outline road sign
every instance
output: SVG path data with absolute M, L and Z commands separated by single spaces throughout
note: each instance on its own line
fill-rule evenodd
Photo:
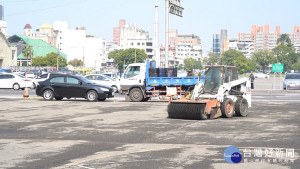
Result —
M 181 4 L 180 0 L 169 0 L 169 12 L 172 14 L 182 17 L 182 14 L 184 9 L 181 5 Z
M 272 72 L 283 72 L 284 70 L 284 64 L 272 64 Z

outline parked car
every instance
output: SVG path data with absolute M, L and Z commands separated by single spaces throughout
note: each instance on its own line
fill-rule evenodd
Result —
M 23 77 L 25 76 L 19 75 L 18 75 L 10 73 L 6 73 L 4 74 L 0 74 L 0 88 L 13 88 L 15 90 L 23 89 L 27 87 L 32 88 L 33 86 L 32 81 L 30 79 Z
M 34 69 L 30 71 L 30 72 L 34 73 L 35 77 L 38 77 L 40 74 L 41 73 L 40 70 Z
M 283 84 L 283 88 L 284 90 L 291 89 L 300 89 L 300 73 L 287 73 L 284 80 Z
M 12 73 L 12 70 L 10 69 L 0 69 L 0 73 Z
M 69 99 L 72 98 L 85 98 L 90 101 L 103 101 L 114 96 L 113 88 L 103 85 L 95 84 L 83 77 L 66 74 L 57 74 L 44 81 L 38 83 L 38 85 L 36 89 L 36 93 L 37 95 L 43 97 L 46 101 L 53 100 L 54 97 L 57 100 L 61 100 L 65 97 Z
M 117 74 L 107 73 L 105 73 L 101 74 L 109 77 L 113 79 L 120 80 L 120 78 Z
M 92 75 L 88 75 L 84 77 L 86 78 L 92 82 L 97 84 L 104 85 L 112 87 L 114 92 L 117 93 L 120 89 L 120 81 L 118 80 L 116 80 L 107 76 L 98 74 L 90 74 Z
M 35 87 L 39 84 L 38 83 L 46 80 L 57 75 L 60 75 L 64 73 L 55 72 L 53 73 L 46 73 L 41 75 L 35 79 L 32 79 L 33 84 L 33 88 L 37 88 Z
M 35 74 L 33 72 L 29 71 L 25 72 L 25 75 L 23 75 L 27 78 L 33 78 L 31 79 L 35 78 Z
M 254 73 L 254 77 L 257 78 L 269 78 L 270 76 L 261 72 L 257 73 Z

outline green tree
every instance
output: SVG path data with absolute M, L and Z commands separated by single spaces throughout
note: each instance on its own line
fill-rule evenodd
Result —
M 224 52 L 222 56 L 221 57 L 220 63 L 221 62 L 223 64 L 232 66 L 236 66 L 235 62 L 237 58 L 241 57 L 245 57 L 243 53 L 239 51 L 235 50 L 229 50 L 225 52 Z
M 36 56 L 38 57 L 34 58 L 32 64 L 35 66 L 48 66 L 46 65 L 46 61 L 45 57 L 40 56 Z
M 224 52 L 221 58 L 220 62 L 225 65 L 234 66 L 236 66 L 238 70 L 239 73 L 242 74 L 247 72 L 252 71 L 255 69 L 255 65 L 254 62 L 247 58 L 242 52 L 235 50 L 229 50 L 225 52 Z
M 147 57 L 148 57 L 144 50 L 131 48 L 130 49 L 122 50 L 116 50 L 109 53 L 108 56 L 109 59 L 114 59 L 114 61 L 120 71 L 124 70 L 126 65 L 133 63 L 144 63 Z
M 273 53 L 268 50 L 264 50 L 257 52 L 252 55 L 252 58 L 255 63 L 257 63 L 262 69 L 264 73 L 266 68 L 266 67 L 273 63 L 276 63 L 277 61 L 277 60 Z
M 57 66 L 57 62 L 58 60 L 58 65 L 62 67 L 63 67 L 67 66 L 67 62 L 65 58 L 61 56 L 58 56 L 57 53 L 51 52 L 52 53 L 48 53 L 45 57 L 39 56 L 38 56 L 34 59 L 33 60 L 33 64 L 36 66 Z
M 58 65 L 63 67 L 67 66 L 67 62 L 65 58 L 63 58 L 60 54 L 58 57 L 58 54 L 53 52 L 49 53 L 48 53 L 45 58 L 46 61 L 44 62 L 48 65 L 46 66 L 57 66 L 57 62 L 58 60 Z
M 216 54 L 210 53 L 207 58 L 205 58 L 203 59 L 203 63 L 207 65 L 215 65 L 219 63 L 220 61 L 220 56 Z
M 31 47 L 28 43 L 22 50 L 22 53 L 25 59 L 26 57 L 27 61 L 27 68 L 28 66 L 28 60 L 29 58 L 32 59 L 32 52 L 33 52 Z
M 108 53 L 108 59 L 114 59 L 116 56 L 118 54 L 124 50 L 115 50 Z
M 201 61 L 196 61 L 195 64 L 195 69 L 201 69 L 199 70 L 203 69 L 203 67 Z
M 300 60 L 298 57 L 298 61 L 295 63 L 291 65 L 291 69 L 294 70 L 300 70 Z M 299 53 L 298 55 L 300 55 Z
M 298 60 L 298 56 L 295 52 L 295 50 L 293 46 L 289 46 L 284 44 L 281 44 L 279 45 L 273 49 L 273 52 L 276 57 L 278 62 L 284 64 L 284 70 L 290 70 L 293 64 L 295 64 Z
M 179 64 L 178 69 L 179 70 L 183 70 L 184 68 L 183 64 Z
M 74 59 L 70 61 L 69 60 L 68 64 L 71 65 L 75 67 L 82 66 L 83 65 L 83 61 L 78 59 Z
M 291 41 L 288 35 L 286 34 L 282 34 L 281 33 L 280 38 L 277 39 L 277 43 L 278 45 L 283 44 L 288 46 L 291 47 L 292 45 Z
M 184 61 L 184 69 L 186 70 L 201 69 L 202 69 L 202 65 L 201 61 L 197 61 L 196 59 L 190 58 L 186 58 Z

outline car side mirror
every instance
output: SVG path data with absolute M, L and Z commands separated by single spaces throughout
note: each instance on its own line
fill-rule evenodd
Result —
M 82 81 L 79 81 L 79 85 L 83 85 Z

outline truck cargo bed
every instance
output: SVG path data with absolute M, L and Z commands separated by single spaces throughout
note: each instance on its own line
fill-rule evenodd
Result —
M 149 86 L 188 86 L 197 84 L 198 81 L 198 77 L 147 77 L 146 80 L 146 85 Z

